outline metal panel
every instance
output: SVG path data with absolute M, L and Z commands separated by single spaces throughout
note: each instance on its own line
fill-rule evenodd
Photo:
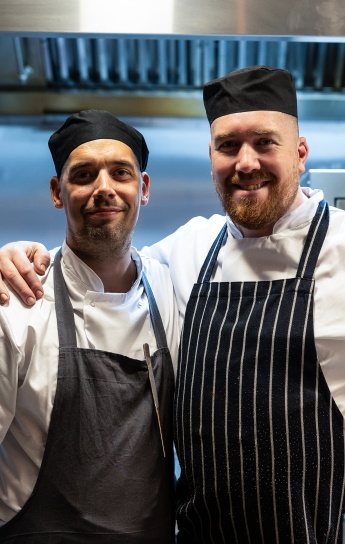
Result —
M 132 115 L 149 115 L 142 108 L 139 101 L 145 97 L 149 99 L 145 103 L 152 115 L 189 115 L 190 104 L 186 99 L 196 93 L 200 101 L 202 85 L 209 80 L 223 75 L 232 70 L 255 64 L 267 64 L 290 70 L 294 78 L 297 90 L 304 95 L 307 117 L 334 115 L 336 104 L 345 99 L 345 43 L 341 41 L 295 41 L 272 39 L 255 39 L 248 40 L 229 37 L 218 38 L 184 37 L 170 37 L 152 38 L 144 37 L 98 38 L 60 36 L 43 38 L 33 37 L 29 38 L 0 35 L 0 92 L 12 94 L 1 94 L 0 113 L 6 114 L 7 109 L 9 114 L 28 112 L 55 111 L 51 93 L 62 93 L 56 103 L 56 111 L 61 111 L 62 106 L 60 97 L 66 99 L 66 112 L 70 103 L 79 103 L 75 98 L 78 93 L 94 93 L 94 105 L 105 92 L 122 100 L 133 97 L 132 105 L 136 108 Z M 25 97 L 25 103 L 20 103 L 24 98 L 24 92 L 37 94 Z M 190 115 L 198 115 L 199 106 L 197 106 Z M 67 92 L 73 93 L 74 97 L 67 100 Z M 316 102 L 312 93 L 320 93 Z M 81 94 L 80 104 L 86 102 Z
M 303 91 L 343 92 L 345 88 L 344 72 L 345 60 L 345 42 L 292 42 L 272 39 L 250 40 L 227 38 L 184 38 L 180 39 L 172 38 L 72 38 L 60 36 L 55 38 L 26 38 L 10 37 L 0 39 L 0 48 L 3 52 L 4 62 L 0 63 L 0 87 L 24 85 L 37 87 L 39 75 L 43 87 L 54 89 L 100 89 L 162 91 L 200 90 L 204 82 L 223 75 L 229 71 L 255 64 L 267 64 L 290 70 L 293 75 L 297 89 Z M 10 64 L 6 64 L 5 58 L 11 58 Z
M 345 20 L 343 0 L 290 0 L 290 2 L 281 2 L 274 0 L 163 0 L 128 0 L 124 2 L 114 2 L 114 0 L 53 0 L 0 0 L 0 31 L 30 33 L 89 34 L 172 35 L 211 35 L 294 36 L 336 36 L 340 37 L 345 35 Z

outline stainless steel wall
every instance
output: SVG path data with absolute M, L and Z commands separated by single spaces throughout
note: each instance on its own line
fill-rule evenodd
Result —
M 287 2 L 276 0 L 130 0 L 123 1 L 107 0 L 0 0 L 0 31 L 28 33 L 62 33 L 160 35 L 164 34 L 185 35 L 228 35 L 259 36 L 321 36 L 337 37 L 345 35 L 345 20 L 343 0 L 291 0 Z

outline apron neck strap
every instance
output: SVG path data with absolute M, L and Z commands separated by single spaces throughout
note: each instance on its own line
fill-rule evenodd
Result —
M 142 281 L 148 299 L 150 315 L 151 320 L 155 335 L 157 345 L 158 349 L 165 347 L 167 347 L 167 341 L 165 331 L 159 310 L 153 293 L 150 285 L 148 281 L 144 272 L 142 272 Z
M 76 332 L 73 309 L 68 293 L 62 273 L 61 264 L 62 253 L 60 248 L 55 257 L 54 262 L 54 283 L 55 303 L 57 323 L 59 343 L 59 347 L 77 347 Z
M 311 279 L 313 278 L 316 265 L 328 228 L 329 222 L 329 208 L 328 204 L 324 199 L 319 204 L 317 210 L 310 226 L 296 275 L 297 278 Z
M 297 272 L 296 277 L 308 279 L 313 279 L 316 264 L 328 229 L 329 221 L 329 207 L 327 201 L 323 200 L 319 204 L 317 210 L 310 226 L 300 261 Z M 215 240 L 208 254 L 200 271 L 198 279 L 198 283 L 209 282 L 213 271 L 220 248 L 226 242 L 227 236 L 227 225 L 225 224 Z
M 225 223 L 218 235 L 209 251 L 209 252 L 200 271 L 198 279 L 198 284 L 210 281 L 213 269 L 220 249 L 222 245 L 226 242 L 227 236 L 227 224 Z

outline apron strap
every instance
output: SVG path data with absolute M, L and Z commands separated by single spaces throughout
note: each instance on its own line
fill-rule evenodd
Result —
M 60 248 L 55 257 L 54 262 L 54 281 L 55 303 L 58 332 L 59 344 L 60 347 L 77 347 L 76 333 L 73 309 L 62 273 L 61 264 L 62 253 Z
M 167 341 L 165 331 L 159 310 L 153 293 L 150 285 L 148 281 L 144 272 L 142 272 L 142 280 L 148 301 L 149 305 L 150 316 L 154 331 L 157 345 L 158 349 L 165 347 L 167 347 Z
M 313 278 L 316 265 L 328 228 L 329 222 L 329 208 L 328 203 L 323 199 L 319 204 L 317 210 L 310 226 L 297 272 L 296 277 L 300 278 L 311 279 Z
M 197 283 L 209 282 L 211 278 L 212 273 L 219 251 L 221 247 L 225 242 L 227 238 L 227 224 L 225 223 L 211 247 L 202 267 L 200 271 Z
M 316 212 L 311 224 L 304 247 L 298 268 L 296 276 L 307 279 L 312 279 L 313 277 L 317 261 L 328 229 L 329 221 L 329 207 L 326 201 L 322 200 L 319 204 Z M 225 224 L 215 240 L 208 254 L 200 271 L 198 279 L 198 283 L 209 282 L 210 280 L 220 247 L 224 244 L 227 238 L 227 225 Z

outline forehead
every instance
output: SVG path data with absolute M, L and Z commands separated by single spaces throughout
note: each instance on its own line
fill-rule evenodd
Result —
M 117 140 L 107 139 L 100 139 L 87 142 L 75 148 L 70 154 L 65 164 L 65 169 L 77 162 L 100 162 L 109 161 L 113 162 L 120 161 L 118 162 L 125 161 L 131 163 L 134 168 L 138 168 L 137 160 L 131 148 L 122 142 Z
M 222 134 L 227 135 L 240 135 L 250 133 L 269 133 L 273 132 L 280 133 L 286 132 L 293 119 L 291 116 L 280 112 L 272 111 L 254 111 L 250 112 L 244 112 L 231 114 L 219 117 L 211 124 L 211 135 L 212 139 L 219 138 Z

